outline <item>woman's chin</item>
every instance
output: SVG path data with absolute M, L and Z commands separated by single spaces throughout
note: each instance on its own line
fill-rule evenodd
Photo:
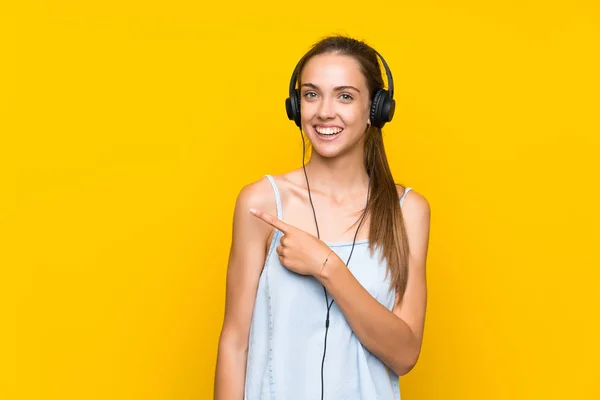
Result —
M 320 157 L 327 158 L 334 158 L 338 156 L 342 153 L 342 147 L 338 145 L 332 146 L 334 145 L 313 144 L 313 153 L 318 153 Z

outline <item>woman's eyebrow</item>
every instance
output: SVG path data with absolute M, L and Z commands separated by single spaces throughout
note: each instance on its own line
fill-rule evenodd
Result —
M 334 88 L 334 90 L 338 91 L 345 90 L 354 90 L 359 93 L 360 93 L 360 90 L 357 88 L 353 86 L 347 85 L 343 86 L 339 86 Z
M 348 90 L 354 90 L 359 93 L 360 93 L 360 90 L 353 86 L 347 85 L 343 85 L 345 86 L 338 86 L 334 88 L 335 91 Z M 308 82 L 303 84 L 302 83 L 301 87 L 307 87 L 315 89 L 319 89 L 317 85 L 316 85 L 312 83 Z

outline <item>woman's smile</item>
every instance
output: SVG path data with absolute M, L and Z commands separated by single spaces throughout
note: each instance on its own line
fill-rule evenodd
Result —
M 316 132 L 318 137 L 323 140 L 332 140 L 337 137 L 338 137 L 340 133 L 344 130 L 343 128 L 338 126 L 324 125 L 315 125 L 313 127 Z

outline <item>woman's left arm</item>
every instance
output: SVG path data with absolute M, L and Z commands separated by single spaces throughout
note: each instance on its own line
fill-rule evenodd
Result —
M 430 208 L 426 199 L 421 195 L 414 192 L 406 196 L 403 206 L 403 214 L 410 250 L 408 278 L 406 290 L 403 298 L 400 302 L 397 297 L 395 306 L 391 312 L 373 297 L 357 280 L 338 256 L 330 259 L 319 275 L 316 276 L 327 289 L 346 318 L 353 331 L 364 346 L 393 370 L 399 376 L 407 374 L 415 365 L 420 353 L 424 328 L 427 296 L 426 273 L 426 263 L 429 239 L 430 221 Z

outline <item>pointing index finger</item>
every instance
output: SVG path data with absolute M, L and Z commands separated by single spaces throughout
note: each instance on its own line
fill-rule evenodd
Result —
M 276 217 L 268 213 L 260 211 L 253 209 L 249 209 L 252 214 L 266 223 L 283 232 L 284 233 L 288 233 L 290 226 Z

